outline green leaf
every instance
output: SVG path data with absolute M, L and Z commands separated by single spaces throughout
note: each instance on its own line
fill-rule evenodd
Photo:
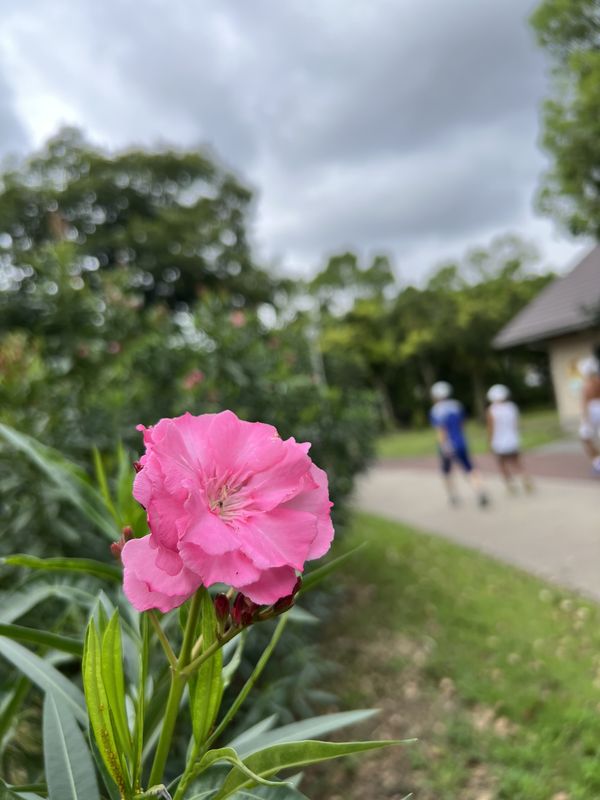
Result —
M 47 693 L 44 701 L 43 722 L 44 764 L 50 800 L 100 800 L 92 758 L 84 738 L 73 715 L 64 704 L 57 704 L 52 693 Z
M 228 663 L 223 666 L 222 673 L 224 689 L 228 687 L 236 673 L 241 663 L 244 648 L 247 636 L 247 630 L 244 630 L 233 642 L 227 643 L 233 646 L 235 643 L 235 649 Z M 227 645 L 223 649 L 223 655 L 225 658 L 227 651 Z
M 317 741 L 302 741 L 292 743 L 278 744 L 255 753 L 244 760 L 244 764 L 253 773 L 265 778 L 275 774 L 285 769 L 296 768 L 348 755 L 400 744 L 400 741 L 378 741 L 333 743 Z M 235 767 L 229 774 L 222 788 L 215 796 L 215 800 L 224 800 L 242 789 L 252 786 L 252 781 L 241 774 Z
M 302 584 L 298 595 L 300 595 L 311 589 L 331 574 L 339 569 L 348 559 L 353 557 L 367 545 L 366 541 L 346 553 L 329 561 L 325 564 L 318 568 L 313 570 L 302 576 Z
M 41 558 L 24 554 L 11 554 L 11 555 L 0 558 L 0 565 L 20 566 L 35 570 L 51 571 L 86 574 L 105 580 L 120 583 L 122 579 L 122 569 L 93 559 L 77 558 Z
M 204 743 L 213 726 L 220 707 L 224 688 L 222 673 L 222 665 L 223 657 L 222 650 L 218 649 L 213 655 L 201 664 L 191 684 L 190 691 L 193 731 L 196 742 L 200 745 Z M 213 601 L 208 591 L 202 592 L 201 608 L 202 648 L 204 652 L 217 641 L 217 621 Z
M 277 785 L 277 782 L 271 781 L 253 772 L 239 757 L 234 749 L 227 747 L 208 751 L 201 759 L 198 765 L 198 770 L 202 771 L 219 762 L 224 761 L 229 762 L 233 767 L 233 769 L 238 771 L 248 780 L 253 784 L 258 783 L 268 786 Z
M 44 583 L 25 587 L 26 589 L 3 596 L 2 605 L 0 612 L 0 621 L 7 624 L 11 623 L 28 612 L 38 604 L 50 598 L 56 598 L 85 607 L 91 607 L 96 601 L 96 596 L 77 587 L 73 586 L 50 583 Z
M 105 506 L 115 521 L 116 525 L 120 527 L 120 520 L 113 503 L 109 488 L 105 470 L 101 455 L 97 447 L 93 446 L 92 451 L 95 474 L 100 493 L 104 501 Z
M 46 477 L 57 489 L 61 497 L 75 507 L 111 541 L 118 537 L 120 532 L 105 508 L 102 496 L 91 486 L 88 478 L 84 471 L 57 451 L 43 445 L 32 438 L 15 430 L 4 424 L 0 424 L 0 435 L 39 469 L 43 472 Z
M 86 724 L 85 698 L 77 687 L 49 663 L 19 644 L 6 638 L 0 636 L 0 654 L 8 660 L 34 683 L 45 692 L 53 692 L 56 700 L 61 703 L 65 703 L 80 723 Z
M 132 740 L 133 746 L 132 769 L 132 782 L 135 787 L 141 780 L 144 744 L 144 725 L 146 698 L 146 687 L 150 650 L 150 623 L 147 614 L 142 614 L 139 621 L 141 644 L 138 650 L 138 661 L 137 694 L 135 705 L 135 716 L 134 731 Z
M 83 683 L 90 721 L 98 749 L 110 775 L 120 789 L 121 793 L 125 794 L 126 782 L 119 751 L 116 744 L 114 731 L 107 696 L 102 677 L 102 669 L 101 646 L 93 619 L 88 626 L 85 643 L 82 669 Z
M 14 640 L 31 642 L 75 655 L 81 656 L 83 648 L 81 641 L 68 637 L 32 628 L 11 624 L 0 624 L 0 635 Z
M 275 787 L 261 786 L 249 789 L 244 789 L 237 792 L 232 796 L 232 800 L 308 800 L 308 798 L 291 785 L 285 783 Z
M 272 730 L 277 720 L 277 715 L 273 714 L 245 730 L 228 743 L 228 746 L 233 747 L 239 755 L 243 752 L 249 754 L 253 750 L 246 749 L 249 743 L 253 742 L 255 738 L 268 731 Z M 261 749 L 259 746 L 257 749 Z
M 25 676 L 21 676 L 16 682 L 14 688 L 4 696 L 3 701 L 0 707 L 0 752 L 2 751 L 5 738 L 12 728 L 21 707 L 30 689 L 31 683 Z
M 230 743 L 242 758 L 272 745 L 310 739 L 323 736 L 339 729 L 362 722 L 378 713 L 378 709 L 369 709 L 341 712 L 318 716 L 256 734 L 252 739 L 242 736 Z
M 101 663 L 102 679 L 106 693 L 110 712 L 112 716 L 117 741 L 121 752 L 130 758 L 132 754 L 132 742 L 127 720 L 125 701 L 125 689 L 121 635 L 118 612 L 115 611 L 103 635 L 101 651 Z
M 12 787 L 7 784 L 0 778 L 0 800 L 44 800 L 39 795 L 27 792 L 26 794 L 17 794 L 14 787 Z

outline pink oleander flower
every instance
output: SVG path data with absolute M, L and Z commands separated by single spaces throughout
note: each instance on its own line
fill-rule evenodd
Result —
M 292 594 L 305 562 L 326 554 L 333 537 L 327 476 L 308 457 L 309 443 L 297 443 L 293 438 L 283 441 L 272 425 L 242 421 L 229 410 L 216 414 L 190 415 L 161 420 L 151 428 L 137 427 L 143 432 L 146 451 L 139 463 L 132 493 L 146 510 L 151 534 L 127 542 L 123 548 L 124 590 L 131 603 L 140 611 L 156 608 L 166 612 L 182 604 L 201 586 L 222 583 L 232 586 L 256 604 L 271 604 Z
M 197 384 L 201 383 L 204 379 L 204 373 L 198 369 L 194 369 L 186 375 L 183 380 L 183 385 L 185 389 L 190 390 L 194 388 Z

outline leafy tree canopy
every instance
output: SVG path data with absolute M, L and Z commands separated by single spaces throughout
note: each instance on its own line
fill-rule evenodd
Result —
M 561 220 L 575 234 L 585 233 L 600 237 L 600 2 L 596 0 L 543 0 L 532 16 L 531 20 L 539 41 L 551 56 L 554 76 L 552 97 L 545 102 L 543 144 L 553 158 L 552 166 L 546 177 L 539 196 L 540 208 Z
M 141 294 L 145 305 L 160 301 L 172 306 L 191 302 L 206 290 L 225 290 L 237 304 L 253 304 L 269 299 L 273 289 L 271 280 L 252 261 L 246 233 L 251 192 L 205 153 L 167 150 L 152 152 L 133 150 L 110 155 L 87 143 L 79 131 L 67 127 L 50 140 L 41 151 L 0 177 L 0 266 L 2 277 L 16 284 L 41 277 L 36 251 L 55 242 L 69 242 L 73 248 L 72 277 L 87 280 L 92 272 L 112 270 L 126 274 L 126 287 Z

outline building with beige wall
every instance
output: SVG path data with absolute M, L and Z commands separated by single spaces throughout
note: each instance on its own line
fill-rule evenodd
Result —
M 569 274 L 552 282 L 495 337 L 493 345 L 500 350 L 520 345 L 526 345 L 547 350 L 549 357 L 552 381 L 561 424 L 567 429 L 577 429 L 580 417 L 580 394 L 582 379 L 578 369 L 578 361 L 593 354 L 600 355 L 600 246 L 596 246 Z

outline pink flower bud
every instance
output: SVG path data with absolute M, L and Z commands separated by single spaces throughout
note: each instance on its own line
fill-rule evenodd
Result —
M 133 464 L 134 469 L 136 473 L 139 473 L 143 468 L 143 466 L 140 461 L 135 461 Z
M 133 529 L 129 526 L 125 526 L 122 530 L 122 539 L 126 542 L 133 538 L 134 538 L 134 534 Z

